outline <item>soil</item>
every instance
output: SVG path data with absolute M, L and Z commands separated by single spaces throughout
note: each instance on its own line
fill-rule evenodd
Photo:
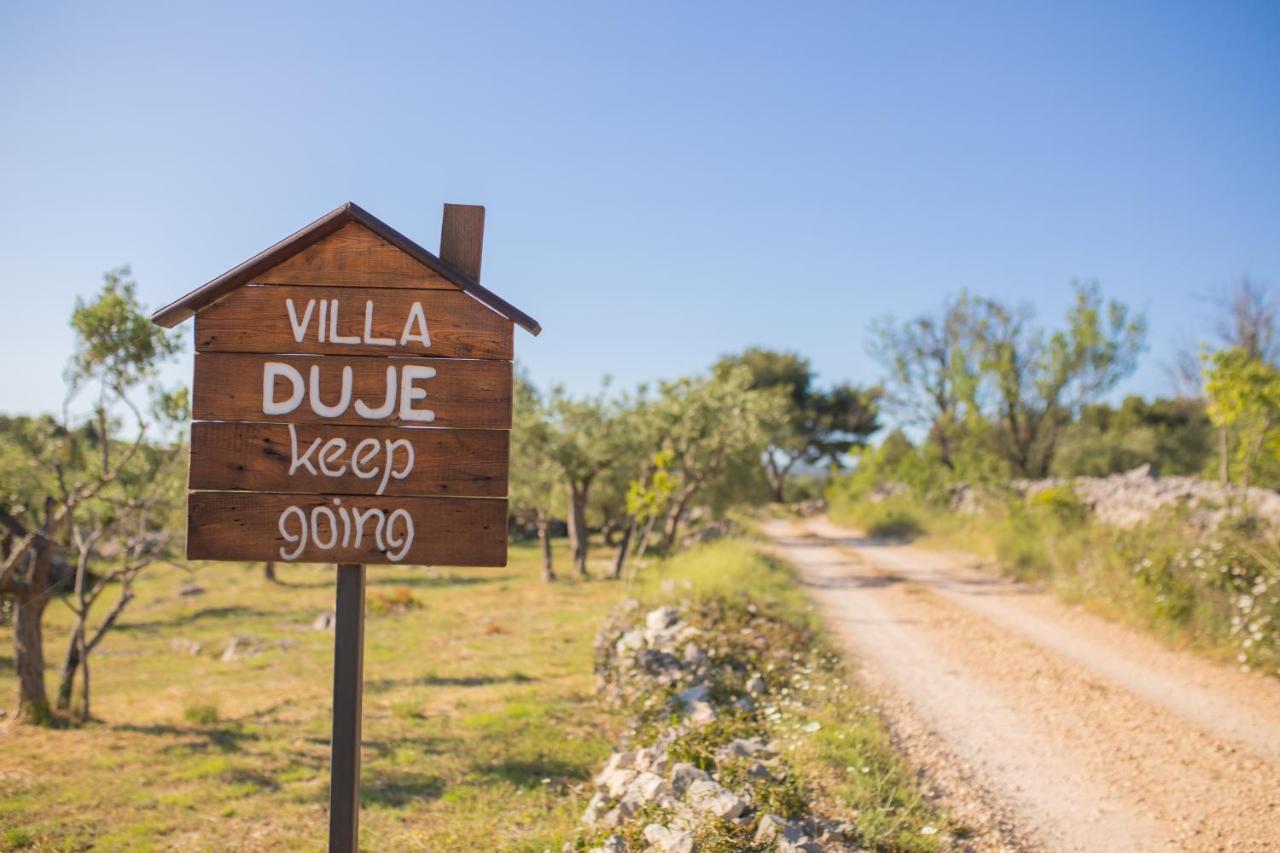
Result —
M 865 538 L 821 519 L 767 521 L 765 528 L 778 552 L 796 566 L 832 631 L 850 652 L 898 742 L 931 790 L 971 831 L 957 846 L 978 850 L 1280 850 L 1280 679 L 1238 671 L 1066 604 L 1047 593 L 983 569 L 974 558 Z

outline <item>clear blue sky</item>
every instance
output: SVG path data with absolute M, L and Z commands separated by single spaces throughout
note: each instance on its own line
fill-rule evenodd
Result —
M 1153 349 L 1126 389 L 1161 394 L 1169 388 L 1162 371 L 1177 340 L 1207 331 L 1204 295 L 1245 274 L 1280 285 L 1280 3 L 925 4 L 466 4 L 415 4 L 5 4 L 0 13 L 0 272 L 4 295 L 0 411 L 54 410 L 71 339 L 65 323 L 76 295 L 93 292 L 106 268 L 131 262 L 147 305 L 155 307 L 195 287 L 349 198 L 434 249 L 442 201 L 488 205 L 484 283 L 543 322 L 542 337 L 519 336 L 518 353 L 537 381 L 587 390 L 607 371 L 626 384 L 701 369 L 721 353 L 756 344 L 807 352 L 825 380 L 871 381 L 877 374 L 861 343 L 869 319 L 888 312 L 908 316 L 963 288 L 1035 304 L 1046 318 L 1062 312 L 1072 277 L 1098 278 L 1105 292 L 1149 313 Z

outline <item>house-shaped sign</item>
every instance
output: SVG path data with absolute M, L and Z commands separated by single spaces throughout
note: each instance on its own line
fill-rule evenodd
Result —
M 195 350 L 187 554 L 190 559 L 470 565 L 505 565 L 508 459 L 512 406 L 514 325 L 538 335 L 538 322 L 479 284 L 484 208 L 445 204 L 439 257 L 350 202 L 154 314 L 154 321 L 168 328 L 195 316 Z

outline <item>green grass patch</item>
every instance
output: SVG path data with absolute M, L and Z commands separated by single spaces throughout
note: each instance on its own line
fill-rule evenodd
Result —
M 782 743 L 787 774 L 762 789 L 761 809 L 789 818 L 810 809 L 853 825 L 860 845 L 873 850 L 930 851 L 944 849 L 965 830 L 925 798 L 914 772 L 895 751 L 882 720 L 855 686 L 796 578 L 793 568 L 749 542 L 730 540 L 705 545 L 674 557 L 642 576 L 640 615 L 660 603 L 690 602 L 681 608 L 682 618 L 703 629 L 699 642 L 713 645 L 721 679 L 710 683 L 710 693 L 725 704 L 717 720 L 684 733 L 667 749 L 669 757 L 717 774 L 730 788 L 752 762 L 716 762 L 717 749 L 732 739 L 759 736 Z M 733 851 L 758 849 L 741 825 L 712 823 L 698 830 L 699 849 Z M 634 709 L 634 744 L 652 743 L 665 729 L 671 705 L 655 700 L 646 708 Z M 762 675 L 768 693 L 749 697 L 760 711 L 728 712 L 725 707 L 746 694 L 743 683 L 750 674 Z
M 96 849 L 313 849 L 325 846 L 334 633 L 311 629 L 317 615 L 334 607 L 333 567 L 277 565 L 278 584 L 263 579 L 260 566 L 212 563 L 150 569 L 135 587 L 137 597 L 93 658 L 94 725 L 47 730 L 1 722 L 6 767 L 25 772 L 0 776 L 0 849 L 17 849 Z M 506 568 L 474 569 L 380 566 L 369 567 L 365 665 L 362 839 L 369 849 L 556 850 L 574 834 L 586 801 L 579 790 L 608 750 L 620 724 L 614 712 L 595 703 L 592 641 L 606 613 L 625 593 L 622 583 L 565 581 L 547 585 L 540 580 L 540 554 L 535 545 L 519 543 Z M 56 605 L 48 609 L 47 657 L 59 661 L 70 631 L 70 612 Z M 251 638 L 258 652 L 233 660 L 219 659 L 233 637 Z M 202 596 L 179 596 L 178 587 L 194 579 L 207 591 Z M 0 647 L 12 646 L 11 629 L 0 626 Z M 565 543 L 556 541 L 556 558 L 567 568 Z
M 1165 511 L 1134 527 L 1118 528 L 1096 522 L 1068 485 L 1046 489 L 1025 500 L 1018 497 L 987 501 L 987 510 L 965 515 L 904 492 L 873 503 L 833 490 L 829 514 L 834 521 L 868 531 L 868 522 L 892 512 L 911 517 L 921 530 L 921 545 L 966 550 L 988 560 L 1011 576 L 1043 584 L 1067 602 L 1079 604 L 1107 617 L 1142 628 L 1173 645 L 1193 647 L 1247 669 L 1280 675 L 1280 543 L 1254 529 L 1203 531 L 1178 512 Z

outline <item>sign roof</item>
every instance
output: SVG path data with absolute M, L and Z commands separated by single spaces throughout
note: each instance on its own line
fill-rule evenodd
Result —
M 384 240 L 449 281 L 487 307 L 536 336 L 542 329 L 538 322 L 461 271 L 438 257 L 352 202 L 348 202 L 218 277 L 158 310 L 152 316 L 152 320 L 161 326 L 172 327 L 270 269 L 291 258 L 352 222 L 362 225 Z

